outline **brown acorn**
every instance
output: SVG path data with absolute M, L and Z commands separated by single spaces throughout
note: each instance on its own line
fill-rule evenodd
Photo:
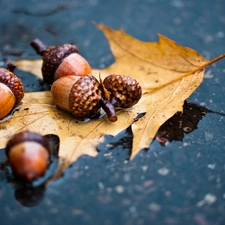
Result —
M 91 75 L 85 76 L 65 76 L 58 79 L 52 84 L 51 90 L 54 102 L 60 108 L 64 110 L 73 114 L 75 118 L 81 120 L 92 117 L 97 113 L 100 108 L 100 103 L 102 96 L 102 92 L 99 83 L 95 77 Z
M 3 68 L 0 68 L 0 97 L 1 95 L 0 104 L 0 119 L 2 119 L 8 115 L 15 106 L 19 105 L 19 104 L 24 96 L 24 89 L 23 85 L 20 80 L 14 73 L 15 66 L 11 63 L 7 63 L 7 69 Z
M 63 76 L 71 75 L 84 76 L 88 74 L 91 74 L 91 68 L 87 61 L 79 54 L 78 53 L 78 49 L 75 45 L 69 44 L 62 44 L 62 45 L 46 47 L 39 39 L 34 39 L 31 43 L 31 45 L 39 55 L 41 55 L 43 59 L 42 70 L 43 79 L 49 84 L 52 84 L 54 81 Z
M 103 80 L 103 84 L 105 88 L 109 91 L 110 95 L 110 102 L 113 104 L 115 108 L 129 108 L 138 103 L 142 95 L 142 90 L 140 84 L 134 79 L 128 76 L 116 74 L 113 74 L 108 76 Z
M 17 177 L 23 180 L 30 182 L 44 175 L 49 164 L 51 148 L 47 138 L 37 133 L 28 131 L 24 131 L 14 135 L 8 142 L 5 149 L 7 157 L 13 173 Z

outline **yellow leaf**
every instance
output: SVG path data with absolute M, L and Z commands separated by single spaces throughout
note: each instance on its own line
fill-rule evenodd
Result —
M 127 34 L 122 30 L 115 31 L 103 25 L 97 25 L 99 29 L 101 29 L 109 41 L 110 47 L 115 58 L 115 63 L 102 71 L 101 74 L 108 75 L 106 74 L 116 73 L 129 75 L 139 81 L 142 87 L 144 93 L 140 102 L 129 112 L 129 117 L 134 117 L 135 113 L 139 113 L 146 112 L 145 116 L 140 119 L 132 125 L 132 128 L 134 136 L 131 158 L 134 158 L 139 151 L 144 148 L 148 148 L 160 126 L 178 111 L 182 111 L 182 107 L 185 99 L 189 97 L 201 83 L 204 75 L 204 67 L 209 64 L 209 61 L 195 51 L 189 48 L 177 45 L 175 42 L 159 34 L 159 42 L 143 42 L 132 37 Z
M 108 74 L 122 74 L 130 76 L 140 82 L 143 90 L 143 94 L 139 103 L 131 108 L 117 112 L 118 117 L 118 121 L 114 123 L 108 122 L 106 116 L 86 122 L 78 122 L 70 115 L 61 111 L 54 107 L 50 92 L 26 93 L 23 106 L 16 112 L 11 119 L 2 123 L 0 133 L 0 147 L 4 147 L 8 137 L 21 130 L 27 129 L 45 134 L 52 133 L 56 134 L 60 137 L 61 143 L 59 156 L 61 161 L 56 177 L 60 175 L 66 167 L 67 167 L 79 157 L 84 154 L 94 156 L 97 154 L 96 149 L 97 144 L 103 140 L 105 134 L 110 134 L 115 135 L 132 124 L 133 135 L 134 134 L 131 158 L 134 158 L 139 151 L 144 148 L 148 148 L 155 136 L 160 126 L 178 111 L 182 111 L 183 101 L 190 96 L 202 82 L 205 67 L 224 57 L 223 55 L 213 60 L 209 61 L 192 49 L 178 45 L 173 41 L 159 34 L 159 42 L 143 42 L 132 37 L 127 34 L 122 30 L 113 30 L 102 25 L 97 25 L 103 32 L 109 41 L 110 47 L 115 58 L 115 63 L 108 67 L 102 70 L 94 69 L 93 74 L 98 78 L 100 73 L 103 80 Z M 40 76 L 40 72 L 41 60 L 20 60 L 15 63 L 19 69 L 36 74 Z M 142 112 L 144 116 L 137 118 Z

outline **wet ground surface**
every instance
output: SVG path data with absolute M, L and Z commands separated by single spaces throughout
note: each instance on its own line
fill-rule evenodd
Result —
M 225 171 L 225 120 L 223 115 L 207 112 L 198 107 L 201 118 L 198 124 L 193 127 L 193 131 L 184 135 L 182 142 L 176 141 L 168 143 L 165 147 L 155 140 L 150 150 L 140 152 L 133 161 L 127 161 L 131 145 L 132 133 L 129 128 L 115 137 L 106 136 L 104 143 L 97 147 L 100 152 L 96 158 L 83 156 L 69 168 L 65 172 L 63 177 L 49 185 L 46 189 L 41 186 L 35 189 L 23 190 L 17 185 L 9 181 L 4 173 L 0 172 L 0 224 L 5 225 L 21 224 L 26 225 L 44 225 L 73 224 L 86 225 L 99 224 L 110 225 L 117 224 L 126 225 L 165 224 L 221 225 L 225 224 L 225 183 L 224 179 Z M 38 58 L 28 43 L 37 36 L 48 45 L 53 45 L 68 42 L 74 43 L 79 46 L 81 52 L 88 60 L 93 68 L 102 68 L 111 64 L 114 60 L 104 36 L 91 22 L 95 21 L 104 24 L 112 28 L 117 29 L 121 27 L 128 33 L 139 39 L 146 41 L 157 41 L 157 32 L 174 40 L 179 44 L 193 48 L 207 58 L 211 59 L 225 52 L 225 4 L 223 0 L 210 1 L 154 0 L 121 0 L 107 1 L 103 0 L 55 1 L 1 0 L 0 30 L 1 34 L 0 43 L 0 61 L 3 66 L 7 60 L 14 60 L 24 58 Z M 187 101 L 206 107 L 213 111 L 224 112 L 225 108 L 225 62 L 223 60 L 207 69 L 203 83 Z M 37 78 L 27 79 L 27 73 L 16 71 L 25 84 L 26 91 L 44 90 L 46 88 Z M 4 160 L 4 152 L 0 151 L 0 157 Z

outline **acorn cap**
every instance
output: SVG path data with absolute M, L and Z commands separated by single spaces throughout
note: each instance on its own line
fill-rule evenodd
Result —
M 23 142 L 35 142 L 41 145 L 47 150 L 50 155 L 51 151 L 51 147 L 47 138 L 46 137 L 34 132 L 28 131 L 23 131 L 14 135 L 8 142 L 6 146 L 5 151 L 7 157 L 9 156 L 9 152 L 11 148 Z
M 72 113 L 72 114 L 76 116 L 76 118 L 81 119 L 89 118 L 94 116 L 100 108 L 100 101 L 102 97 L 102 93 L 99 82 L 98 81 L 95 77 L 91 75 L 86 75 L 88 76 L 84 76 L 77 80 L 72 87 L 69 97 L 69 108 L 71 109 Z
M 110 101 L 115 107 L 126 108 L 132 107 L 134 105 L 139 101 L 142 95 L 142 90 L 140 84 L 134 79 L 128 76 L 115 74 L 113 74 L 106 77 L 103 82 L 104 87 L 110 92 Z
M 16 100 L 15 105 L 18 105 L 21 101 L 24 96 L 24 88 L 22 83 L 18 77 L 8 70 L 3 68 L 0 68 L 0 83 L 2 83 L 9 87 L 12 92 L 14 95 Z
M 72 53 L 78 53 L 78 49 L 75 45 L 67 44 L 64 44 L 56 46 L 51 46 L 46 49 L 43 53 L 43 57 L 42 72 L 43 78 L 48 84 L 52 84 L 54 81 L 54 74 L 56 70 L 63 60 L 66 57 Z

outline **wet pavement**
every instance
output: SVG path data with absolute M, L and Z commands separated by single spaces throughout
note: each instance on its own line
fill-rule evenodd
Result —
M 158 141 L 154 141 L 149 150 L 140 152 L 133 161 L 128 160 L 131 145 L 132 133 L 129 128 L 115 137 L 106 136 L 105 142 L 98 146 L 100 152 L 96 158 L 84 156 L 67 169 L 63 177 L 46 187 L 41 186 L 31 189 L 24 189 L 17 183 L 12 182 L 5 172 L 0 172 L 0 224 L 5 225 L 21 224 L 26 225 L 68 225 L 72 224 L 87 225 L 97 224 L 106 225 L 138 225 L 153 224 L 178 225 L 182 224 L 203 225 L 225 225 L 225 146 L 225 117 L 215 112 L 225 112 L 225 59 L 206 69 L 205 79 L 202 84 L 188 100 L 196 105 L 211 109 L 210 113 L 206 110 L 198 107 L 200 115 L 199 121 L 195 122 L 193 129 L 182 136 L 182 141 L 172 141 L 163 147 Z M 0 62 L 3 67 L 7 60 L 14 60 L 24 58 L 38 58 L 29 44 L 31 40 L 37 37 L 48 45 L 53 45 L 68 42 L 78 45 L 81 53 L 86 57 L 92 67 L 103 68 L 111 64 L 114 60 L 106 40 L 102 33 L 93 25 L 93 21 L 104 24 L 114 29 L 123 28 L 126 32 L 143 41 L 157 41 L 157 33 L 161 33 L 180 44 L 193 48 L 207 58 L 211 59 L 225 52 L 225 2 L 221 0 L 210 1 L 158 0 L 116 0 L 112 1 L 100 0 L 56 1 L 1 0 L 0 30 L 1 34 L 0 43 Z M 21 71 L 17 71 L 25 85 L 26 91 L 46 90 L 46 86 L 36 77 L 28 78 L 28 74 Z M 4 159 L 4 151 L 0 151 L 0 159 Z

